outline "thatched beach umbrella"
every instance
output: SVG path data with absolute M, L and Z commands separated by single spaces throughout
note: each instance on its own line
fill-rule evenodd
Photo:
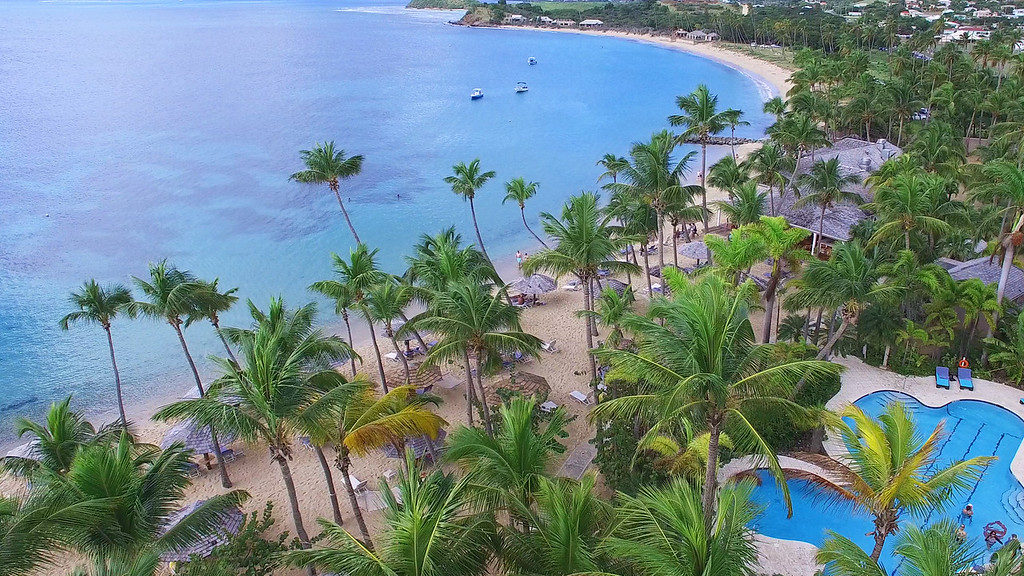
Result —
M 14 458 L 26 460 L 38 460 L 40 456 L 38 452 L 38 441 L 31 441 L 20 445 L 10 450 L 6 455 L 7 458 Z
M 174 549 L 164 553 L 160 557 L 163 562 L 184 562 L 194 555 L 205 557 L 209 556 L 214 548 L 227 542 L 227 537 L 238 533 L 245 520 L 245 516 L 238 508 L 233 508 L 220 515 L 216 534 L 209 535 L 197 542 L 185 547 Z M 198 508 L 206 500 L 200 500 L 178 511 L 169 518 L 163 529 L 164 534 L 174 527 Z
M 404 438 L 401 449 L 397 449 L 395 445 L 389 444 L 382 447 L 382 450 L 387 457 L 392 458 L 404 458 L 405 450 L 407 448 L 411 449 L 415 458 L 419 459 L 426 454 L 432 454 L 442 447 L 447 434 L 444 429 L 439 429 L 438 434 L 436 439 L 431 440 L 428 435 L 422 435 Z
M 609 279 L 604 282 L 605 287 L 610 288 L 614 291 L 621 297 L 629 286 L 629 284 L 616 279 Z
M 702 260 L 707 259 L 707 253 L 708 249 L 706 245 L 703 241 L 695 241 L 693 242 L 685 243 L 680 246 L 678 250 L 679 255 L 697 260 Z
M 160 443 L 161 449 L 166 449 L 176 442 L 184 444 L 185 448 L 189 449 L 198 454 L 208 454 L 214 452 L 212 437 L 209 426 L 200 427 L 190 420 L 186 420 L 176 425 L 165 433 Z M 221 430 L 218 435 L 219 442 L 222 446 L 229 444 L 235 440 L 235 434 Z
M 410 369 L 410 380 L 409 384 L 418 388 L 423 389 L 441 382 L 442 378 L 441 368 L 437 366 L 426 366 L 419 369 Z M 389 383 L 394 382 L 404 382 L 405 378 L 405 370 L 399 367 L 398 369 L 391 369 L 386 373 L 386 377 Z
M 500 404 L 501 399 L 497 391 L 502 390 L 510 392 L 519 393 L 526 397 L 537 396 L 543 399 L 550 393 L 550 386 L 545 378 L 532 373 L 516 371 L 507 378 L 496 382 L 489 382 L 484 386 L 488 402 L 495 405 Z
M 540 274 L 534 274 L 529 277 L 518 278 L 511 286 L 523 294 L 530 295 L 537 295 L 550 292 L 558 288 L 555 280 L 548 276 Z

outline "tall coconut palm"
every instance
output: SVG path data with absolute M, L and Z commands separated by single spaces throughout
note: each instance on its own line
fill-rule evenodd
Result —
M 261 329 L 281 335 L 281 347 L 279 354 L 286 357 L 299 345 L 304 346 L 304 358 L 297 361 L 309 386 L 319 385 L 310 378 L 331 370 L 335 364 L 357 356 L 349 345 L 336 336 L 324 336 L 313 327 L 317 309 L 313 303 L 294 309 L 288 309 L 281 298 L 272 298 L 267 311 L 260 310 L 251 300 L 248 305 L 253 322 L 250 328 L 226 328 L 225 332 L 232 341 L 242 347 L 253 343 Z M 322 449 L 322 443 L 313 443 L 313 448 L 325 477 L 335 522 L 342 523 L 341 513 L 331 468 Z M 335 385 L 339 382 L 333 377 L 325 379 L 326 385 Z M 300 431 L 313 436 L 307 422 Z
M 404 309 L 408 306 L 412 299 L 413 293 L 411 286 L 400 282 L 394 277 L 385 277 L 382 281 L 367 288 L 365 295 L 364 304 L 367 316 L 373 322 L 380 322 L 384 327 L 385 335 L 389 338 L 393 345 L 396 354 L 403 364 L 405 379 L 404 384 L 409 384 L 411 378 L 408 360 L 403 350 L 399 347 L 396 337 L 396 322 L 403 314 Z M 383 389 L 386 394 L 388 390 L 387 382 L 382 380 Z
M 337 301 L 342 298 L 350 298 L 368 325 L 377 363 L 378 375 L 383 386 L 387 385 L 382 359 L 372 321 L 367 313 L 364 303 L 365 296 L 370 287 L 382 281 L 386 274 L 378 269 L 375 259 L 379 249 L 370 250 L 365 244 L 359 243 L 355 249 L 350 250 L 348 261 L 342 258 L 337 254 L 331 253 L 335 278 L 316 282 L 309 286 L 309 290 L 322 294 Z
M 627 245 L 625 239 L 614 237 L 609 216 L 603 216 L 598 206 L 598 195 L 586 192 L 579 195 L 571 197 L 563 208 L 560 219 L 549 213 L 542 213 L 541 217 L 544 229 L 548 236 L 556 240 L 555 248 L 542 250 L 523 263 L 524 274 L 531 274 L 539 270 L 546 270 L 558 275 L 574 274 L 583 286 L 584 310 L 593 311 L 591 285 L 598 276 L 598 270 L 602 268 L 612 271 L 628 271 L 636 273 L 640 268 L 632 263 L 615 260 L 620 248 Z M 597 386 L 597 368 L 593 353 L 589 353 L 592 386 Z M 587 318 L 586 342 L 588 351 L 594 348 L 593 335 Z
M 409 267 L 405 277 L 419 289 L 418 298 L 426 302 L 432 292 L 445 292 L 449 283 L 472 282 L 483 284 L 500 285 L 500 280 L 493 268 L 480 251 L 472 246 L 463 246 L 461 235 L 457 233 L 454 227 L 449 227 L 434 235 L 422 234 L 419 240 L 413 247 L 413 254 L 405 258 Z
M 997 303 L 1001 305 L 1017 247 L 1021 244 L 1024 237 L 1024 169 L 1007 161 L 995 161 L 987 164 L 982 170 L 992 183 L 985 187 L 988 195 L 996 197 L 1006 204 L 1004 221 L 1010 223 L 1009 227 L 1001 232 L 998 249 L 1002 262 L 1002 267 L 997 290 Z M 998 322 L 997 317 L 993 322 Z
M 833 251 L 832 256 L 827 262 L 817 259 L 810 260 L 801 278 L 794 283 L 798 288 L 795 294 L 788 297 L 785 306 L 791 310 L 822 308 L 839 311 L 843 322 L 816 356 L 819 361 L 828 358 L 833 348 L 851 326 L 855 325 L 863 309 L 872 303 L 895 298 L 898 294 L 897 288 L 881 284 L 882 270 L 857 241 L 839 244 Z
M 115 355 L 110 322 L 120 313 L 124 311 L 132 299 L 130 290 L 122 284 L 114 284 L 101 287 L 94 279 L 85 282 L 80 290 L 71 294 L 70 300 L 76 309 L 62 318 L 60 324 L 61 330 L 68 331 L 72 325 L 82 323 L 97 324 L 105 330 L 115 381 L 115 385 L 118 408 L 122 426 L 127 430 L 127 420 L 123 402 L 121 381 Z
M 623 337 L 621 321 L 626 314 L 632 311 L 632 307 L 635 302 L 635 297 L 631 286 L 626 286 L 621 294 L 611 287 L 606 287 L 597 298 L 595 298 L 593 311 L 578 311 L 576 315 L 581 316 L 589 315 L 593 317 L 596 321 L 610 329 L 605 339 L 605 347 L 617 348 Z
M 607 152 L 595 165 L 605 168 L 605 172 L 598 177 L 598 183 L 605 178 L 611 178 L 613 183 L 617 182 L 617 176 L 628 164 L 628 160 L 623 157 L 619 157 Z
M 221 329 L 219 314 L 228 311 L 239 298 L 234 294 L 239 288 L 232 288 L 220 293 L 218 286 L 218 279 L 214 279 L 211 283 L 203 283 L 201 288 L 197 290 L 196 305 L 196 313 L 188 316 L 184 324 L 186 328 L 196 321 L 203 318 L 209 320 L 222 343 L 229 358 L 237 364 L 237 360 Z
M 777 123 L 779 122 L 786 113 L 787 109 L 787 104 L 783 97 L 777 96 L 766 101 L 763 106 L 763 112 L 774 115 Z
M 501 204 L 511 201 L 517 202 L 520 209 L 523 223 L 526 228 L 535 239 L 543 246 L 547 248 L 547 244 L 530 228 L 525 217 L 525 202 L 531 198 L 537 193 L 538 182 L 531 182 L 527 183 L 524 178 L 519 177 L 505 183 L 506 195 Z
M 198 370 L 187 345 L 182 328 L 184 323 L 183 317 L 199 315 L 197 303 L 199 294 L 207 289 L 204 284 L 190 272 L 178 269 L 163 260 L 149 266 L 149 281 L 133 276 L 133 282 L 147 300 L 131 302 L 127 309 L 132 316 L 140 315 L 167 322 L 175 332 L 192 373 L 199 395 L 203 396 L 205 392 Z M 215 429 L 211 428 L 212 443 L 217 461 L 223 487 L 230 488 L 231 483 L 220 448 Z
M 65 550 L 67 534 L 90 524 L 95 516 L 104 513 L 109 506 L 109 502 L 95 501 L 65 506 L 48 498 L 38 490 L 24 501 L 14 497 L 0 497 L 0 576 L 25 576 L 39 573 L 39 569 L 56 561 Z
M 794 166 L 793 160 L 783 153 L 781 147 L 772 143 L 766 143 L 753 154 L 750 160 L 751 169 L 756 175 L 756 179 L 759 184 L 768 186 L 768 191 L 771 210 L 771 216 L 776 216 L 775 193 L 777 190 L 781 201 L 784 197 L 787 181 L 785 173 L 792 173 Z
M 652 135 L 650 142 L 635 142 L 630 149 L 630 160 L 620 172 L 623 182 L 610 184 L 606 187 L 616 192 L 629 194 L 644 201 L 654 209 L 657 215 L 657 230 L 659 238 L 659 246 L 664 247 L 664 230 L 663 223 L 669 204 L 695 191 L 685 190 L 681 183 L 682 178 L 688 170 L 689 163 L 695 153 L 691 152 L 676 160 L 672 155 L 676 146 L 673 136 L 667 131 L 662 131 Z M 658 249 L 659 265 L 664 267 L 664 250 Z
M 487 573 L 491 552 L 496 542 L 497 527 L 492 513 L 474 507 L 474 486 L 471 476 L 458 479 L 438 469 L 428 473 L 422 472 L 412 457 L 408 457 L 405 469 L 400 472 L 397 485 L 400 499 L 387 489 L 380 491 L 386 507 L 383 512 L 385 531 L 388 535 L 379 552 L 367 548 L 353 535 L 335 524 L 321 520 L 327 547 L 287 552 L 283 559 L 290 564 L 302 566 L 317 566 L 336 573 L 366 576 L 482 576 Z
M 707 147 L 712 137 L 721 133 L 728 125 L 728 121 L 732 113 L 730 110 L 718 111 L 718 97 L 711 94 L 706 85 L 700 84 L 692 94 L 677 97 L 676 104 L 683 113 L 669 116 L 669 121 L 672 126 L 681 126 L 685 128 L 678 138 L 682 142 L 692 139 L 697 141 L 701 147 L 701 160 L 700 185 L 705 189 L 702 193 L 702 207 L 707 210 L 706 190 L 705 181 L 707 174 Z M 708 219 L 706 213 L 703 221 L 705 235 L 708 229 Z
M 756 223 L 763 217 L 768 194 L 759 190 L 756 181 L 747 181 L 737 186 L 732 195 L 732 202 L 722 202 L 718 203 L 719 210 L 723 213 L 734 226 L 741 226 Z
M 800 160 L 806 152 L 810 152 L 811 162 L 814 162 L 814 152 L 817 148 L 829 145 L 826 135 L 808 115 L 802 113 L 798 113 L 787 117 L 769 129 L 770 138 L 788 152 L 792 160 L 794 168 L 790 181 L 794 192 L 798 197 L 801 192 L 797 187 L 801 166 Z
M 720 437 L 726 432 L 739 450 L 759 455 L 776 476 L 788 501 L 788 491 L 781 479 L 781 468 L 775 454 L 743 414 L 743 408 L 750 405 L 772 406 L 784 413 L 801 415 L 805 410 L 788 399 L 797 381 L 803 378 L 838 374 L 839 366 L 827 362 L 806 360 L 779 362 L 773 357 L 771 345 L 757 345 L 747 312 L 757 292 L 749 282 L 736 291 L 730 290 L 718 275 L 706 275 L 692 283 L 676 270 L 668 269 L 664 275 L 673 297 L 653 300 L 646 317 L 633 314 L 623 319 L 623 327 L 634 336 L 636 351 L 599 349 L 596 356 L 611 364 L 614 376 L 638 383 L 638 393 L 602 402 L 591 412 L 591 418 L 633 418 L 639 415 L 654 423 L 647 437 L 684 427 L 709 433 L 708 462 L 702 497 L 705 526 L 710 531 L 714 517 Z
M 988 359 L 996 369 L 1003 370 L 1008 378 L 1019 386 L 1024 382 L 1024 314 L 1018 315 L 1017 323 L 1011 329 L 1007 330 L 1008 334 L 1005 340 L 990 337 L 985 339 L 985 343 L 991 347 L 993 351 Z
M 467 403 L 472 404 L 474 366 L 476 377 L 476 390 L 479 394 L 480 406 L 488 435 L 493 432 L 489 415 L 488 401 L 483 386 L 483 373 L 501 366 L 503 356 L 519 353 L 538 358 L 541 342 L 538 338 L 523 331 L 520 321 L 521 309 L 507 304 L 500 294 L 492 294 L 482 285 L 470 283 L 450 285 L 447 291 L 435 294 L 429 311 L 417 320 L 419 325 L 439 335 L 441 339 L 430 351 L 424 361 L 424 365 L 435 365 L 449 361 L 460 361 L 464 363 L 467 381 Z M 467 406 L 467 421 L 472 423 L 472 406 Z
M 297 537 L 305 548 L 311 543 L 303 522 L 289 463 L 296 432 L 304 430 L 324 415 L 334 413 L 357 388 L 346 381 L 340 373 L 310 361 L 325 351 L 323 338 L 319 331 L 306 332 L 298 342 L 295 335 L 279 322 L 260 322 L 255 329 L 240 339 L 240 365 L 221 359 L 215 359 L 222 374 L 212 385 L 204 397 L 179 401 L 163 407 L 153 416 L 159 420 L 188 420 L 200 426 L 211 426 L 230 431 L 247 443 L 266 445 L 273 461 L 278 465 L 288 495 Z M 317 394 L 317 388 L 330 390 L 323 394 Z
M 617 221 L 618 225 L 610 225 L 609 230 L 613 238 L 624 244 L 626 261 L 632 258 L 636 264 L 636 251 L 633 246 L 635 242 L 642 241 L 641 252 L 643 259 L 643 271 L 649 294 L 652 287 L 650 272 L 650 252 L 647 248 L 650 237 L 659 227 L 658 215 L 652 206 L 643 199 L 628 191 L 613 191 L 604 212 L 610 221 Z M 674 209 L 679 206 L 673 202 L 668 208 Z M 626 269 L 627 281 L 629 280 L 630 271 Z
M 607 561 L 602 555 L 600 546 L 613 524 L 614 518 L 613 508 L 595 493 L 596 476 L 589 474 L 579 482 L 567 479 L 553 480 L 542 476 L 538 478 L 535 500 L 537 505 L 530 507 L 517 506 L 516 514 L 525 518 L 530 530 L 520 531 L 509 528 L 502 530 L 504 538 L 504 559 L 516 574 L 527 576 L 566 576 L 585 573 L 601 573 Z
M 813 164 L 809 172 L 798 177 L 799 182 L 803 189 L 803 195 L 793 206 L 800 207 L 807 205 L 814 205 L 820 208 L 818 239 L 817 247 L 819 252 L 824 236 L 824 217 L 826 210 L 843 201 L 859 204 L 863 203 L 863 199 L 856 193 L 847 191 L 848 186 L 860 182 L 859 176 L 852 174 L 843 174 L 837 157 L 826 161 L 820 161 Z
M 771 342 L 771 328 L 776 298 L 785 270 L 795 271 L 803 261 L 809 258 L 809 253 L 799 246 L 809 234 L 806 230 L 790 227 L 785 217 L 772 217 L 762 216 L 757 224 L 750 228 L 751 233 L 759 237 L 764 245 L 772 266 L 768 283 L 763 294 L 765 317 L 762 332 L 761 343 Z
M 435 441 L 441 427 L 447 424 L 444 419 L 429 410 L 428 405 L 436 403 L 437 399 L 429 395 L 417 394 L 415 388 L 410 386 L 396 387 L 382 397 L 378 395 L 373 383 L 363 380 L 350 383 L 356 389 L 346 402 L 340 414 L 333 417 L 326 415 L 318 421 L 320 439 L 330 441 L 337 448 L 336 465 L 341 473 L 364 545 L 372 551 L 373 547 L 354 487 L 351 482 L 349 473 L 353 456 L 362 456 L 387 446 L 402 447 L 406 438 L 425 436 Z
M 97 429 L 85 417 L 83 412 L 74 410 L 69 406 L 73 397 L 69 396 L 62 401 L 52 403 L 47 412 L 45 421 L 37 422 L 21 416 L 15 420 L 15 433 L 20 438 L 31 436 L 32 451 L 28 457 L 6 456 L 0 464 L 3 470 L 30 477 L 38 474 L 49 475 L 66 475 L 79 451 L 87 446 L 95 444 L 107 445 L 112 441 L 117 441 L 124 430 L 123 426 Z
M 605 541 L 602 549 L 608 556 L 625 565 L 631 573 L 653 576 L 672 574 L 686 576 L 697 576 L 711 574 L 752 574 L 758 555 L 751 525 L 760 517 L 761 509 L 752 501 L 753 483 L 748 481 L 726 485 L 714 496 L 715 501 L 709 504 L 703 500 L 701 487 L 678 479 L 663 488 L 643 487 L 636 497 L 620 494 L 622 503 L 618 511 L 619 519 L 612 536 Z M 714 520 L 705 531 L 694 527 L 702 526 L 709 512 Z
M 911 251 L 911 240 L 912 232 L 919 231 L 929 235 L 947 233 L 953 229 L 947 222 L 930 215 L 932 192 L 937 187 L 940 194 L 944 194 L 945 182 L 939 177 L 922 174 L 903 174 L 896 176 L 889 184 L 876 188 L 874 200 L 863 207 L 867 210 L 876 212 L 881 222 L 869 241 L 869 247 L 902 235 L 904 242 L 904 250 Z
M 730 155 L 734 160 L 736 157 L 735 147 L 736 143 L 735 131 L 737 127 L 744 126 L 749 126 L 750 122 L 742 120 L 743 113 L 741 110 L 729 109 L 724 112 L 726 114 L 725 119 L 725 123 L 730 129 Z
M 474 201 L 476 193 L 491 179 L 497 175 L 494 171 L 481 172 L 479 159 L 475 159 L 467 165 L 461 162 L 452 167 L 454 175 L 445 177 L 444 181 L 451 186 L 453 192 L 469 202 L 475 232 L 480 249 L 489 262 L 491 261 L 486 251 L 479 228 L 476 217 Z
M 536 398 L 514 397 L 500 406 L 498 432 L 492 437 L 475 428 L 461 426 L 453 432 L 447 443 L 445 458 L 449 461 L 459 463 L 462 468 L 476 477 L 483 495 L 492 509 L 508 511 L 523 527 L 524 531 L 528 530 L 528 516 L 521 513 L 531 508 L 541 480 L 556 454 L 565 453 L 565 447 L 558 439 L 565 436 L 568 415 L 561 406 L 552 413 L 550 419 L 542 423 L 537 420 Z
M 738 188 L 743 184 L 750 180 L 749 165 L 737 162 L 732 156 L 726 156 L 711 166 L 707 179 L 707 184 L 724 191 L 729 195 L 730 199 L 735 195 Z
M 917 514 L 939 508 L 956 496 L 970 491 L 994 457 L 978 457 L 947 463 L 938 461 L 944 435 L 944 423 L 940 422 L 924 439 L 907 405 L 896 402 L 886 405 L 884 412 L 876 420 L 854 405 L 850 405 L 841 412 L 842 420 L 836 418 L 831 424 L 841 436 L 849 451 L 847 456 L 837 459 L 817 454 L 798 454 L 799 459 L 818 465 L 824 474 L 794 469 L 786 469 L 787 477 L 805 480 L 828 496 L 837 506 L 870 514 L 874 519 L 874 547 L 869 558 L 878 561 L 888 536 L 900 530 L 900 519 L 903 514 Z
M 362 155 L 346 156 L 345 151 L 341 149 L 336 149 L 334 141 L 328 141 L 321 144 L 316 142 L 312 150 L 301 150 L 300 154 L 306 169 L 295 173 L 290 176 L 290 180 L 303 183 L 318 184 L 327 184 L 336 197 L 346 222 L 357 244 L 362 243 L 352 223 L 340 194 L 340 181 L 356 175 L 361 171 L 364 159 Z
M 129 557 L 148 552 L 160 553 L 183 548 L 215 533 L 225 513 L 241 505 L 249 497 L 244 491 L 235 491 L 211 496 L 172 528 L 165 531 L 168 521 L 183 504 L 185 490 L 190 483 L 188 468 L 191 454 L 179 445 L 173 445 L 164 452 L 151 445 L 134 444 L 126 434 L 115 445 L 89 445 L 78 452 L 66 475 L 49 477 L 43 488 L 47 499 L 64 507 L 100 505 L 87 521 L 68 530 L 63 537 L 73 549 L 93 559 L 101 559 L 120 556 Z

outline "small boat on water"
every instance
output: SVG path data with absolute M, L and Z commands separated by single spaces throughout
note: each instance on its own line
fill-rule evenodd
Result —
M 531 65 L 536 65 L 537 63 L 537 59 L 534 57 L 529 57 L 528 60 L 528 64 Z
M 475 88 L 471 93 L 471 99 L 474 100 L 480 99 L 483 97 L 483 93 L 482 89 L 478 88 Z
M 528 91 L 529 89 L 526 83 L 521 81 L 516 84 L 515 88 L 515 92 L 518 93 L 523 93 Z

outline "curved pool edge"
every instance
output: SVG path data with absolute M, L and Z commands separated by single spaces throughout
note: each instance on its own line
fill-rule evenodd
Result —
M 1024 391 L 1003 384 L 975 378 L 975 388 L 973 392 L 960 391 L 954 384 L 948 390 L 935 387 L 934 376 L 923 377 L 905 376 L 871 366 L 854 357 L 832 359 L 832 363 L 843 365 L 845 369 L 841 377 L 841 390 L 825 405 L 829 410 L 837 411 L 872 393 L 886 391 L 905 393 L 929 408 L 939 408 L 960 400 L 972 400 L 988 403 L 1008 411 L 1024 421 L 1024 406 L 1020 401 L 1024 396 Z M 1022 442 L 1010 464 L 1010 472 L 1024 487 L 1024 442 Z M 845 447 L 839 438 L 829 438 L 824 443 L 824 450 L 831 455 L 845 454 Z

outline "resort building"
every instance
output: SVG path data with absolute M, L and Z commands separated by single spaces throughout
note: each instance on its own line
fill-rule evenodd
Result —
M 817 250 L 824 258 L 831 254 L 831 246 L 834 242 L 850 240 L 853 226 L 870 216 L 857 205 L 845 201 L 825 210 L 823 220 L 820 208 L 811 204 L 795 208 L 796 196 L 790 189 L 781 201 L 776 192 L 773 199 L 778 214 L 786 217 L 790 224 L 812 232 L 810 248 L 813 254 Z M 872 201 L 873 196 L 868 186 L 863 181 L 876 171 L 885 160 L 901 155 L 903 150 L 885 140 L 871 142 L 851 136 L 833 143 L 832 147 L 816 150 L 812 158 L 810 153 L 801 157 L 798 164 L 798 174 L 807 174 L 815 162 L 838 158 L 842 174 L 855 174 L 861 182 L 851 186 L 846 190 L 856 193 L 866 202 Z M 823 227 L 823 238 L 819 238 L 819 231 Z
M 576 22 L 572 20 L 559 19 L 553 21 L 553 25 L 560 27 L 572 27 L 576 25 Z
M 580 28 L 595 28 L 603 26 L 603 21 L 596 19 L 587 19 L 580 22 L 579 25 Z
M 988 256 L 983 256 L 965 262 L 961 262 L 947 258 L 940 258 L 936 262 L 948 271 L 953 279 L 959 281 L 974 278 L 979 279 L 987 285 L 992 284 L 998 285 L 1001 273 L 1001 267 L 999 261 Z M 1019 304 L 1024 302 L 1024 272 L 1016 266 L 1011 265 L 1004 293 L 1004 297 Z
M 553 19 L 547 16 L 540 16 L 538 20 L 541 24 L 548 25 L 552 24 L 554 21 Z
M 516 14 L 508 14 L 503 18 L 502 23 L 505 24 L 525 24 L 528 19 L 522 15 Z
M 686 39 L 696 42 L 710 42 L 718 39 L 717 33 L 713 32 L 709 32 L 702 30 L 695 30 L 686 34 Z

